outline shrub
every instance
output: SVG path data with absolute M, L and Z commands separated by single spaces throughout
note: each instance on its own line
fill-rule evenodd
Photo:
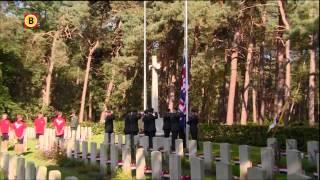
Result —
M 319 128 L 314 128 L 302 126 L 302 127 L 297 126 L 289 127 L 278 127 L 271 130 L 268 134 L 268 126 L 249 125 L 245 126 L 237 125 L 228 126 L 224 125 L 215 125 L 201 124 L 198 128 L 202 131 L 199 131 L 199 136 L 201 140 L 208 140 L 214 142 L 226 142 L 234 144 L 244 144 L 258 146 L 266 146 L 267 138 L 276 137 L 282 149 L 285 149 L 285 143 L 286 139 L 296 139 L 298 144 L 298 149 L 305 151 L 307 146 L 307 141 L 314 140 L 319 140 Z
M 85 122 L 81 123 L 81 127 L 82 126 L 92 127 L 92 133 L 95 135 L 103 134 L 104 132 L 104 124 L 103 124 L 96 122 Z M 114 123 L 114 131 L 115 133 L 119 133 L 119 134 L 123 133 L 124 128 L 124 124 L 123 120 L 115 120 Z

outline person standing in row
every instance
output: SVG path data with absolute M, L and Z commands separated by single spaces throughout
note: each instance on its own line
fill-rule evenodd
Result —
M 143 113 L 138 113 L 137 110 L 134 110 L 126 114 L 124 118 L 125 122 L 124 132 L 125 134 L 130 136 L 130 142 L 131 154 L 131 158 L 135 159 L 134 158 L 135 156 L 134 145 L 134 136 L 138 134 L 139 130 L 138 125 L 138 121 L 141 117 L 141 114 Z
M 155 121 L 158 117 L 158 114 L 153 112 L 153 108 L 148 109 L 150 110 L 145 111 L 144 118 L 143 116 L 144 128 L 144 132 L 149 138 L 149 148 L 152 148 L 153 146 L 153 137 L 154 137 L 156 132 Z
M 37 141 L 36 149 L 37 148 L 39 147 L 39 137 L 40 135 L 44 135 L 44 133 L 46 125 L 46 121 L 42 113 L 39 113 L 37 117 L 34 121 L 35 132 Z
M 70 126 L 71 131 L 76 131 L 79 123 L 78 121 L 78 117 L 75 112 L 76 111 L 72 111 L 71 115 Z
M 170 136 L 171 127 L 171 123 L 170 116 L 171 116 L 170 114 L 170 110 L 169 108 L 165 114 L 164 113 L 163 121 L 163 125 L 164 137 L 166 137 L 166 138 Z
M 175 111 L 171 111 L 170 116 L 171 128 L 172 138 L 171 136 L 172 142 L 172 150 L 175 150 L 175 141 L 177 138 L 179 133 L 180 127 L 180 112 L 179 114 L 178 109 L 175 109 Z
M 188 123 L 190 127 L 190 131 L 192 140 L 198 140 L 198 126 L 197 128 L 199 120 L 198 110 L 194 108 L 193 108 L 190 117 L 189 115 L 189 119 L 187 123 Z
M 113 122 L 115 119 L 115 117 L 113 111 L 107 110 L 105 113 L 105 133 L 108 133 L 108 142 L 106 143 L 110 143 L 111 141 L 111 135 L 113 132 Z
M 65 120 L 62 115 L 62 112 L 58 112 L 56 117 L 53 120 L 53 125 L 55 129 L 56 139 L 58 146 L 62 146 L 64 134 L 64 130 L 66 121 Z
M 15 152 L 19 155 L 24 152 L 24 143 L 25 131 L 27 127 L 27 126 L 23 119 L 22 115 L 18 114 L 17 116 L 17 120 L 13 123 L 12 128 L 14 130 L 15 136 L 17 139 L 17 144 L 15 146 Z
M 2 116 L 2 117 L 0 121 L 0 125 L 1 139 L 2 140 L 1 143 L 1 152 L 7 151 L 9 136 L 10 121 L 7 114 L 5 112 Z

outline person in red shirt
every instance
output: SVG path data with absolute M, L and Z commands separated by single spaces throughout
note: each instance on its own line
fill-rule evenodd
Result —
M 34 121 L 35 131 L 36 135 L 37 143 L 36 147 L 39 147 L 39 136 L 44 134 L 45 129 L 46 125 L 46 121 L 42 113 L 39 113 L 37 117 Z
M 0 126 L 1 140 L 2 138 L 1 145 L 1 149 L 2 153 L 3 151 L 7 151 L 7 146 L 9 138 L 8 132 L 9 134 L 10 121 L 7 114 L 3 114 L 1 119 L 0 122 Z
M 59 112 L 57 113 L 57 117 L 53 119 L 53 125 L 55 128 L 55 132 L 58 142 L 63 140 L 64 132 L 64 130 L 66 122 L 64 118 L 63 119 L 62 114 L 63 113 Z
M 42 113 L 39 113 L 37 117 L 34 121 L 35 131 L 36 135 L 36 139 L 39 139 L 39 136 L 44 134 L 45 129 L 46 125 L 46 121 Z
M 14 130 L 15 136 L 17 139 L 18 144 L 23 144 L 24 139 L 25 131 L 27 127 L 27 126 L 23 119 L 22 115 L 18 114 L 17 116 L 17 120 L 13 123 L 12 128 Z
M 2 141 L 6 141 L 10 139 L 9 138 L 8 132 L 9 134 L 10 120 L 9 121 L 8 116 L 7 114 L 3 114 L 1 119 L 0 122 L 0 127 L 1 137 Z

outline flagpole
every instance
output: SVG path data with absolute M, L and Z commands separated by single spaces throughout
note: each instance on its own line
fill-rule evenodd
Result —
M 189 99 L 188 95 L 189 87 L 189 75 L 188 58 L 188 8 L 187 10 L 188 5 L 187 0 L 185 0 L 185 35 L 184 33 L 185 39 L 184 38 L 185 51 L 184 49 L 186 64 L 186 122 L 188 122 L 189 118 Z M 188 144 L 189 137 L 189 134 L 187 126 L 189 125 L 186 125 L 186 140 L 188 146 L 189 142 Z
M 144 71 L 143 92 L 144 101 L 143 105 L 144 109 L 142 110 L 146 110 L 147 108 L 147 78 L 146 76 L 147 70 L 146 55 L 147 57 L 146 50 L 146 1 L 144 1 Z

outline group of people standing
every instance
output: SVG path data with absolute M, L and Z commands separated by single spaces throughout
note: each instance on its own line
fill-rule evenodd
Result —
M 2 140 L 1 144 L 1 148 L 4 149 L 8 149 L 9 133 L 10 129 L 14 132 L 15 138 L 17 142 L 15 146 L 15 150 L 17 154 L 21 154 L 24 150 L 23 146 L 26 133 L 27 124 L 26 123 L 22 115 L 20 114 L 16 115 L 16 120 L 12 122 L 9 118 L 7 114 L 3 114 L 0 120 L 0 128 L 1 140 Z M 62 112 L 56 112 L 56 116 L 52 119 L 52 125 L 54 128 L 57 141 L 60 143 L 63 141 L 64 131 L 66 124 L 66 119 L 63 117 Z M 40 135 L 44 135 L 45 130 L 47 123 L 47 118 L 41 113 L 40 112 L 34 120 L 33 123 L 35 131 L 36 139 L 39 139 Z M 76 130 L 76 129 L 78 125 L 78 119 L 75 113 L 76 112 L 72 112 L 71 117 L 71 121 L 70 125 L 72 130 Z
M 143 130 L 141 130 L 145 135 L 149 137 L 149 148 L 152 148 L 152 144 L 153 144 L 152 140 L 156 133 L 156 125 L 155 123 L 158 118 L 158 113 L 154 112 L 153 108 L 149 108 L 143 112 L 138 112 L 137 110 L 133 110 L 125 114 L 123 118 L 124 120 L 124 132 L 126 135 L 130 135 L 131 143 L 133 145 L 133 137 L 139 133 L 139 126 L 138 123 L 139 119 L 142 119 L 143 125 Z M 186 125 L 185 116 L 182 112 L 177 109 L 173 110 L 168 110 L 168 112 L 164 114 L 163 119 L 163 129 L 165 137 L 170 137 L 171 133 L 172 145 L 172 150 L 176 149 L 175 148 L 175 141 L 178 137 L 183 140 L 184 147 L 186 147 L 185 129 Z M 197 127 L 199 119 L 198 112 L 196 109 L 192 109 L 188 122 L 187 122 L 190 127 L 190 133 L 192 139 L 197 140 L 198 133 L 198 129 Z M 116 118 L 112 111 L 105 111 L 105 133 L 108 133 L 109 139 L 110 140 L 111 133 L 113 133 L 113 120 Z

